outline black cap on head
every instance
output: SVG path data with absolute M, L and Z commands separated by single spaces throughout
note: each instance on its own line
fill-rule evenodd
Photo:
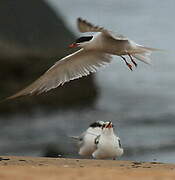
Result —
M 98 122 L 95 122 L 89 125 L 91 126 L 88 126 L 94 128 L 98 127 L 102 127 L 102 123 L 97 121 Z
M 90 41 L 93 37 L 94 36 L 84 36 L 79 38 L 74 42 L 78 43 L 87 42 L 85 41 Z

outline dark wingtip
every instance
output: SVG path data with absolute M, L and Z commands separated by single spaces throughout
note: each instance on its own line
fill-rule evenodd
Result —
M 9 97 L 8 97 L 0 101 L 0 103 L 3 103 L 8 101 L 14 98 L 11 96 Z
M 22 97 L 27 95 L 23 95 L 15 94 L 13 95 L 8 97 L 0 101 L 0 103 L 5 103 L 3 102 L 9 101 L 15 99 L 21 98 Z
M 85 21 L 83 18 L 79 17 L 78 16 L 77 21 Z
M 83 19 L 80 17 L 78 17 L 77 20 L 80 21 Z
M 6 98 L 0 101 L 0 104 L 8 101 L 12 99 L 14 99 L 9 97 L 7 98 Z
M 78 23 L 83 21 L 84 20 L 80 17 L 78 17 L 77 20 L 77 24 L 80 24 Z
M 8 99 L 4 99 L 0 101 L 0 103 L 4 103 L 4 102 L 8 101 Z

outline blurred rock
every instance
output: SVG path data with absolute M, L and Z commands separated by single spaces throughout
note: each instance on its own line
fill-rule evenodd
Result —
M 67 47 L 75 38 L 72 32 L 67 29 L 60 17 L 56 15 L 48 5 L 42 0 L 32 0 L 28 1 L 20 0 L 6 0 L 0 2 L 0 77 L 1 89 L 0 98 L 2 99 L 17 92 L 19 90 L 32 82 L 37 78 L 59 59 L 72 52 Z M 61 87 L 39 96 L 29 97 L 25 97 L 18 100 L 10 101 L 0 104 L 0 114 L 6 114 L 24 112 L 30 112 L 38 108 L 45 108 L 51 110 L 55 110 L 58 108 L 67 108 L 88 106 L 93 104 L 97 95 L 96 85 L 94 83 L 93 77 L 91 76 L 68 83 Z
M 56 144 L 55 146 L 53 145 L 48 145 L 45 150 L 45 151 L 42 156 L 47 157 L 53 157 L 58 158 L 59 157 L 60 158 L 65 157 L 64 154 L 64 152 L 60 151 L 59 148 L 56 147 Z

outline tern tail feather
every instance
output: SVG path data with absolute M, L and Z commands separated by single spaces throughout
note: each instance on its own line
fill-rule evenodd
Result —
M 150 56 L 153 51 L 163 51 L 165 50 L 154 48 L 146 47 L 139 45 L 138 45 L 135 51 L 135 53 L 131 53 L 132 56 L 141 61 L 147 64 L 151 64 L 151 60 Z

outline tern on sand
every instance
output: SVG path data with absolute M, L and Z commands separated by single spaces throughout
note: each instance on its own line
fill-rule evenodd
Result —
M 121 57 L 128 67 L 132 70 L 133 66 L 127 60 L 124 56 L 128 56 L 132 63 L 137 67 L 137 64 L 134 58 L 135 58 L 148 64 L 150 63 L 150 55 L 152 51 L 159 50 L 153 48 L 145 47 L 136 43 L 128 38 L 121 35 L 114 35 L 113 33 L 102 27 L 96 26 L 80 18 L 77 19 L 77 24 L 79 31 L 83 33 L 86 32 L 98 32 L 93 36 L 84 36 L 79 38 L 72 44 L 68 47 L 74 48 L 75 47 L 80 47 L 81 49 L 65 57 L 58 61 L 47 71 L 35 81 L 31 84 L 22 90 L 11 96 L 5 99 L 11 99 L 27 95 L 34 95 L 49 91 L 50 90 L 64 84 L 66 82 L 86 76 L 91 73 L 95 72 L 100 68 L 111 62 L 111 55 L 116 55 Z
M 78 141 L 79 151 L 79 155 L 83 156 L 90 157 L 95 150 L 96 148 L 96 144 L 94 143 L 96 138 L 101 134 L 102 128 L 102 127 L 104 123 L 103 121 L 97 121 L 91 124 L 90 125 L 88 129 L 79 136 L 72 136 L 70 137 Z
M 123 153 L 123 148 L 121 146 L 120 138 L 116 136 L 113 130 L 112 122 L 106 122 L 102 127 L 102 131 L 100 135 L 95 139 L 96 149 L 92 154 L 93 157 L 99 159 L 106 159 L 110 158 L 115 159 L 116 157 L 120 157 Z

